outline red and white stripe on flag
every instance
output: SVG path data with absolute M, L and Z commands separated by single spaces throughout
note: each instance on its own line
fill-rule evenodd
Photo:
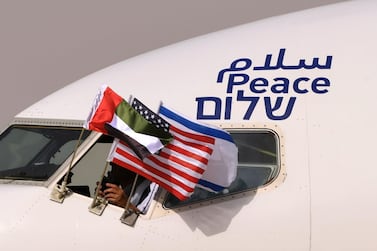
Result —
M 138 174 L 160 185 L 179 199 L 183 200 L 191 196 L 197 183 L 202 176 L 205 170 L 214 147 L 215 139 L 207 135 L 195 133 L 191 131 L 186 131 L 182 128 L 180 129 L 171 124 L 169 130 L 173 136 L 173 140 L 163 148 L 158 154 L 154 154 L 142 160 L 136 156 L 132 150 L 125 143 L 118 140 L 114 141 L 108 160 L 113 162 Z

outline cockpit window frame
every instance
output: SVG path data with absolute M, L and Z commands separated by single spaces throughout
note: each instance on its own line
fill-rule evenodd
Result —
M 149 219 L 162 216 L 171 213 L 206 206 L 211 204 L 254 195 L 263 191 L 268 191 L 277 187 L 285 180 L 286 174 L 284 160 L 284 140 L 283 135 L 277 125 L 261 125 L 235 124 L 233 125 L 223 125 L 222 128 L 230 132 L 267 132 L 272 134 L 276 138 L 277 156 L 277 163 L 278 169 L 275 178 L 263 185 L 254 189 L 248 189 L 231 193 L 215 198 L 211 198 L 175 208 L 167 208 L 163 206 L 165 200 L 168 194 L 164 189 L 160 188 L 156 195 L 155 199 L 146 214 L 142 216 L 142 218 Z M 69 167 L 71 161 L 73 162 L 73 166 L 86 154 L 102 135 L 102 134 L 95 132 L 91 132 L 89 136 L 82 143 L 77 151 L 77 154 L 73 161 L 70 156 L 47 181 L 23 182 L 35 185 L 51 186 L 53 185 L 64 176 Z M 73 127 L 69 127 L 70 131 Z
M 61 170 L 66 168 L 68 162 L 71 162 L 72 153 L 70 153 L 58 162 L 61 163 L 52 163 L 57 165 L 55 170 L 49 175 L 44 179 L 33 178 L 31 177 L 18 179 L 20 178 L 10 176 L 8 177 L 0 177 L 0 183 L 6 183 L 41 186 L 47 187 L 53 182 L 58 174 L 62 172 Z M 25 123 L 14 123 L 12 124 L 2 132 L 1 137 L 2 137 L 12 130 L 20 128 L 20 129 L 24 128 L 28 129 L 28 127 L 31 131 L 36 130 L 43 130 L 44 127 L 48 130 L 61 130 L 76 131 L 76 133 L 84 130 L 86 132 L 82 134 L 85 135 L 81 140 L 80 146 L 76 150 L 78 151 L 86 140 L 90 136 L 90 132 L 85 130 L 82 126 L 68 126 L 64 124 L 54 123 L 36 123 L 32 121 L 29 121 Z M 59 146 L 56 146 L 58 150 L 56 153 L 58 153 L 60 148 Z M 51 160 L 53 159 L 54 153 L 51 156 Z M 62 145 L 60 146 L 64 146 L 68 141 Z M 76 146 L 76 142 L 74 145 Z

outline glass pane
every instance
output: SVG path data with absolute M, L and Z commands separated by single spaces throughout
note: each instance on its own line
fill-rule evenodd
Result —
M 30 180 L 47 180 L 68 157 L 74 151 L 82 129 L 80 128 L 52 127 L 30 126 L 15 125 L 8 128 L 0 137 L 0 178 Z M 85 131 L 82 137 L 82 141 L 89 135 L 89 131 Z
M 211 199 L 241 192 L 255 189 L 266 184 L 272 180 L 277 176 L 279 167 L 278 155 L 278 147 L 279 145 L 277 136 L 273 132 L 265 130 L 256 130 L 252 131 L 236 131 L 230 132 L 238 148 L 238 161 L 237 177 L 231 186 L 218 193 L 211 192 L 201 188 L 196 187 L 192 196 L 188 199 L 184 201 L 179 200 L 171 194 L 168 195 L 164 205 L 167 208 L 174 208 L 199 202 Z
M 68 187 L 75 192 L 85 195 L 85 196 L 94 197 L 97 185 L 97 181 L 100 181 L 102 175 L 106 166 L 106 161 L 112 144 L 113 138 L 105 135 L 102 135 L 95 144 L 91 146 L 90 150 L 86 152 L 84 156 L 77 162 L 71 171 L 72 176 L 68 183 Z

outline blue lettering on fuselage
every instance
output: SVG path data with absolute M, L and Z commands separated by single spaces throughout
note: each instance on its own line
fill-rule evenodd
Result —
M 299 59 L 297 64 L 293 65 L 287 65 L 284 61 L 286 49 L 281 47 L 277 56 L 276 63 L 272 64 L 272 54 L 267 54 L 265 60 L 264 65 L 252 67 L 252 60 L 248 58 L 240 58 L 233 61 L 228 68 L 223 69 L 219 71 L 216 82 L 222 84 L 226 84 L 226 97 L 206 96 L 196 98 L 197 106 L 197 119 L 219 120 L 221 119 L 230 120 L 232 115 L 232 108 L 236 102 L 245 102 L 248 106 L 244 113 L 243 120 L 250 120 L 256 107 L 263 104 L 266 117 L 271 120 L 283 120 L 289 118 L 294 108 L 296 100 L 300 95 L 304 95 L 309 93 L 318 94 L 327 94 L 331 84 L 329 78 L 322 76 L 312 77 L 302 76 L 291 78 L 284 77 L 281 70 L 286 70 L 290 71 L 297 70 L 327 70 L 331 69 L 332 60 L 332 56 L 327 56 L 324 62 L 320 62 L 320 58 L 316 57 L 308 64 L 305 59 Z M 249 71 L 259 72 L 262 71 L 274 71 L 280 70 L 278 73 L 283 75 L 272 78 L 260 77 L 250 77 Z M 224 77 L 228 74 L 228 78 Z M 204 109 L 209 107 L 211 109 Z

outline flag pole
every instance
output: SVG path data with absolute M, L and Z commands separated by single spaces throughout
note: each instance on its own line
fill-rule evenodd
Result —
M 133 194 L 134 194 L 138 177 L 140 176 L 137 173 L 134 179 L 133 184 L 131 189 L 130 194 L 128 197 L 127 202 L 125 206 L 125 209 L 120 219 L 122 223 L 123 223 L 130 226 L 134 226 L 139 214 L 135 211 L 131 209 L 130 210 L 131 199 Z
M 62 203 L 66 195 L 70 192 L 69 189 L 66 188 L 70 172 L 72 169 L 73 162 L 76 155 L 77 150 L 80 144 L 85 128 L 82 128 L 77 142 L 73 152 L 69 167 L 66 173 L 63 181 L 61 187 L 58 183 L 55 187 L 52 192 L 50 196 L 50 199 L 56 202 Z
M 106 161 L 105 167 L 101 176 L 100 179 L 98 186 L 96 188 L 95 195 L 91 204 L 89 207 L 89 211 L 93 213 L 98 215 L 102 215 L 103 212 L 108 203 L 108 202 L 105 198 L 97 196 L 99 195 L 100 186 L 102 183 L 104 177 L 108 167 L 109 163 L 110 162 Z

